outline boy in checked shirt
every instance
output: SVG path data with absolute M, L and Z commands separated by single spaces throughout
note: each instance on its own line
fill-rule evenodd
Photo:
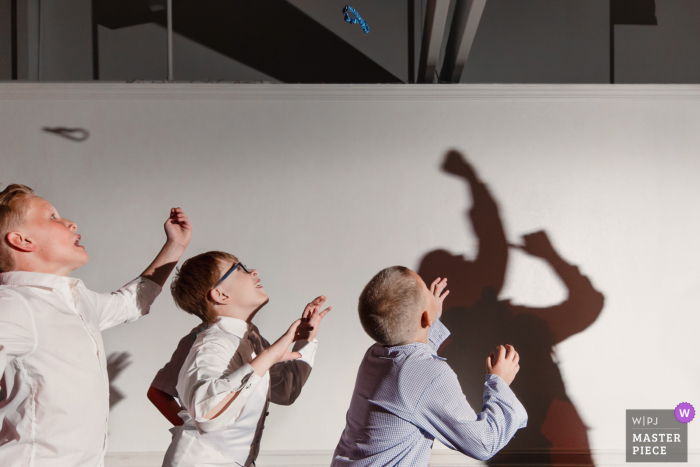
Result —
M 334 454 L 332 467 L 399 466 L 427 466 L 434 439 L 438 439 L 448 447 L 480 460 L 488 459 L 505 446 L 518 429 L 526 426 L 527 413 L 509 387 L 519 369 L 519 356 L 512 346 L 499 346 L 497 358 L 493 353 L 486 359 L 486 377 L 482 413 L 475 414 L 463 394 L 455 373 L 436 352 L 450 333 L 439 320 L 446 291 L 447 279 L 435 279 L 429 290 L 419 275 L 406 267 L 396 266 L 381 270 L 366 286 L 359 299 L 359 316 L 364 329 L 377 343 L 368 349 L 360 366 L 352 399 L 346 418 L 346 426 Z

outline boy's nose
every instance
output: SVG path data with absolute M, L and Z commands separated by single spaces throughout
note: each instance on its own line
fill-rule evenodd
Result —
M 251 272 L 252 275 L 256 277 L 258 276 L 258 271 L 256 269 L 252 269 Z
M 66 220 L 68 224 L 69 229 L 74 230 L 72 231 L 77 231 L 77 225 L 76 223 L 72 221 Z

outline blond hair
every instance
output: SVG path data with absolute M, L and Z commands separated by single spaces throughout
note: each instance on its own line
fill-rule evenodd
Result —
M 408 268 L 401 266 L 393 266 L 382 270 L 371 279 L 360 295 L 358 309 L 361 324 L 368 335 L 377 342 L 384 345 L 400 345 L 410 343 L 417 331 L 419 323 L 419 318 L 424 302 L 419 283 Z
M 0 235 L 2 239 L 0 246 L 0 272 L 7 272 L 13 270 L 14 264 L 11 253 L 11 248 L 7 241 L 7 234 L 19 226 L 22 222 L 27 210 L 28 198 L 36 196 L 34 190 L 24 185 L 18 184 L 9 184 L 0 194 Z
M 205 323 L 211 323 L 216 319 L 217 315 L 214 310 L 209 295 L 210 291 L 221 277 L 221 264 L 226 261 L 238 262 L 237 257 L 229 253 L 218 251 L 210 251 L 187 259 L 178 271 L 171 284 L 171 292 L 176 305 L 185 311 L 198 317 Z

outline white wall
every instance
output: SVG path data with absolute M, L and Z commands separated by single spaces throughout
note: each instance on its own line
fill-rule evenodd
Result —
M 684 401 L 700 405 L 700 365 L 695 347 L 698 325 L 700 194 L 700 87 L 504 86 L 63 85 L 1 85 L 0 93 L 0 183 L 22 182 L 50 200 L 63 216 L 75 220 L 92 260 L 75 274 L 96 290 L 111 291 L 141 272 L 165 240 L 161 226 L 171 206 L 183 206 L 196 229 L 187 256 L 215 248 L 230 251 L 258 270 L 272 301 L 255 320 L 268 340 L 277 337 L 315 295 L 325 294 L 334 308 L 319 333 L 320 348 L 315 369 L 300 399 L 290 408 L 273 406 L 263 441 L 263 450 L 333 450 L 342 430 L 358 364 L 370 342 L 357 320 L 356 299 L 364 284 L 381 268 L 398 263 L 416 267 L 423 254 L 439 247 L 470 256 L 476 249 L 474 237 L 463 216 L 470 204 L 462 184 L 438 169 L 448 148 L 463 149 L 499 203 L 509 241 L 518 243 L 522 234 L 545 228 L 562 256 L 579 267 L 605 296 L 605 308 L 595 324 L 556 348 L 567 391 L 589 429 L 590 446 L 597 450 L 624 450 L 625 409 L 669 409 Z M 153 375 L 168 359 L 178 341 L 197 321 L 176 308 L 165 290 L 147 318 L 105 332 L 107 352 L 129 351 L 132 362 L 114 383 L 127 396 L 111 411 L 110 451 L 164 451 L 169 443 L 168 424 L 144 397 Z M 542 263 L 513 250 L 502 298 L 537 306 L 557 303 L 566 296 L 562 286 Z M 42 126 L 80 126 L 92 132 L 87 142 L 75 143 L 41 131 Z M 690 449 L 700 448 L 700 432 L 690 423 Z

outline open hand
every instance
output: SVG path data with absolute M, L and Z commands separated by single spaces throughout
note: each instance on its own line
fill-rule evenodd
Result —
M 172 208 L 169 217 L 166 221 L 164 227 L 168 241 L 176 243 L 186 248 L 190 241 L 192 234 L 192 227 L 187 215 L 183 211 L 180 207 Z
M 496 348 L 498 354 L 498 358 L 492 353 L 486 358 L 486 366 L 488 374 L 494 374 L 500 377 L 509 385 L 511 384 L 519 370 L 519 356 L 512 345 L 501 345 Z
M 302 340 L 313 341 L 318 331 L 322 319 L 332 308 L 328 307 L 322 311 L 320 311 L 323 304 L 326 300 L 326 296 L 319 296 L 306 306 L 302 315 L 302 323 L 297 330 L 297 335 L 295 340 Z
M 438 310 L 438 316 L 441 316 L 442 312 L 442 306 L 445 299 L 449 294 L 449 290 L 445 290 L 447 283 L 447 278 L 443 278 L 437 277 L 433 282 L 430 287 L 430 292 L 435 298 L 437 302 Z

